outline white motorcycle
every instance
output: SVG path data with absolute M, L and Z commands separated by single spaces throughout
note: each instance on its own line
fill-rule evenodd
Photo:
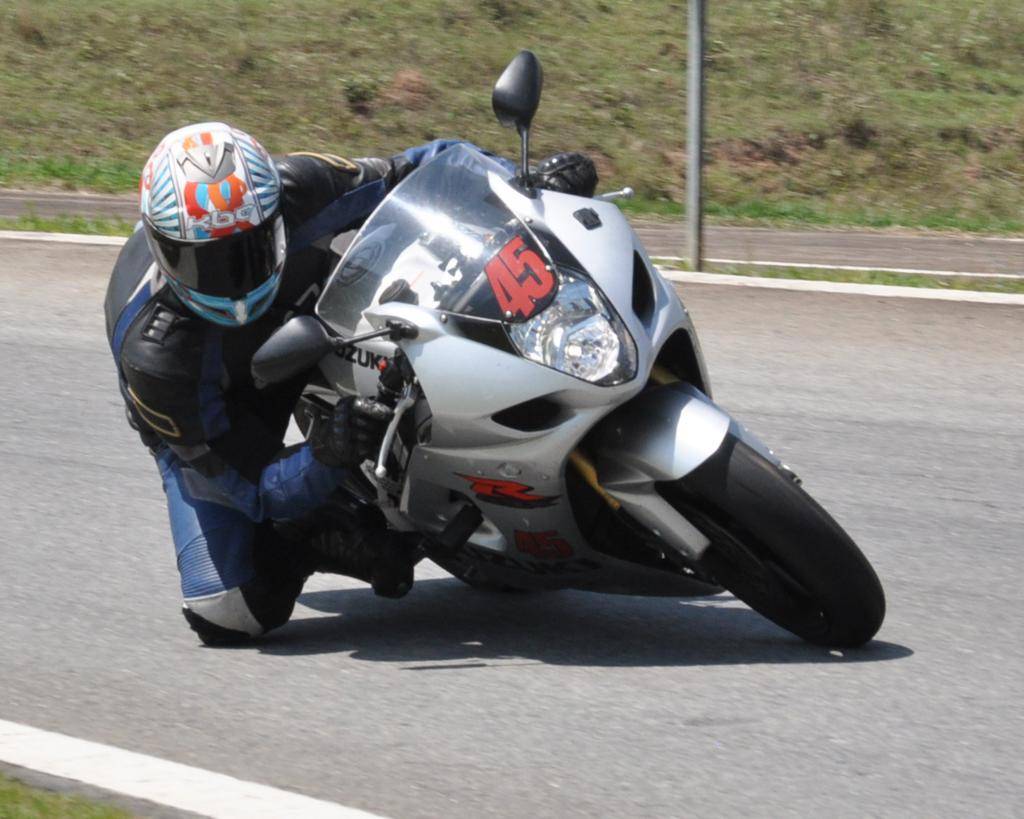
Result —
M 519 128 L 523 165 L 517 174 L 467 145 L 451 148 L 414 172 L 391 193 L 364 225 L 333 272 L 312 316 L 292 318 L 254 357 L 253 373 L 260 382 L 278 382 L 318 365 L 329 395 L 377 396 L 394 407 L 378 460 L 363 466 L 377 496 L 371 499 L 395 529 L 423 533 L 426 555 L 464 582 L 481 587 L 534 590 L 571 588 L 597 592 L 692 596 L 729 591 L 775 623 L 816 644 L 854 647 L 871 639 L 882 623 L 886 602 L 877 575 L 855 544 L 766 446 L 714 402 L 695 329 L 674 288 L 661 277 L 610 194 L 590 199 L 533 188 L 528 173 L 529 128 L 540 100 L 542 74 L 535 55 L 522 51 L 495 85 L 493 105 L 501 123 Z M 309 424 L 325 406 L 323 395 L 308 397 L 300 414 Z

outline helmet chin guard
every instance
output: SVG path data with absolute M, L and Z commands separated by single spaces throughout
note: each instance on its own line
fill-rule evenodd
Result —
M 184 286 L 169 277 L 168 282 L 171 288 L 182 302 L 191 310 L 202 318 L 222 326 L 235 327 L 244 325 L 261 317 L 271 305 L 276 297 L 280 285 L 281 273 L 279 272 L 258 288 L 240 299 L 231 299 L 207 296 Z

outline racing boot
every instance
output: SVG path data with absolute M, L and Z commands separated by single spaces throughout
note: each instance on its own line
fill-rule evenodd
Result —
M 395 599 L 402 597 L 413 587 L 414 567 L 422 556 L 417 535 L 382 529 L 358 530 L 345 532 L 330 528 L 315 535 L 309 541 L 310 550 L 317 556 L 317 570 L 349 576 L 370 584 L 377 595 Z

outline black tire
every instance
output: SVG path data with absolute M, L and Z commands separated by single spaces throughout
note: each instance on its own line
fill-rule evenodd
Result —
M 701 561 L 701 569 L 759 613 L 809 642 L 825 646 L 852 647 L 864 644 L 876 634 L 885 616 L 885 598 L 879 579 L 862 552 L 831 516 L 785 473 L 731 434 L 713 457 L 682 479 L 657 485 L 662 495 L 712 541 Z

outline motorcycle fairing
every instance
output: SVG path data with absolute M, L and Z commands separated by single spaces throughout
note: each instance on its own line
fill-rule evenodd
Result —
M 485 321 L 471 315 L 456 321 L 434 296 L 434 283 L 447 284 L 451 279 L 425 230 L 407 231 L 390 218 L 379 219 L 388 202 L 368 221 L 331 278 L 316 311 L 330 325 L 343 334 L 383 328 L 388 320 L 404 322 L 419 328 L 417 337 L 399 342 L 415 371 L 430 412 L 429 437 L 410 448 L 399 509 L 415 529 L 439 533 L 468 501 L 478 506 L 485 518 L 461 557 L 493 581 L 524 588 L 583 588 L 608 591 L 691 594 L 708 594 L 708 586 L 678 574 L 616 558 L 592 548 L 576 523 L 568 498 L 568 458 L 607 414 L 632 402 L 647 387 L 658 352 L 675 332 L 685 332 L 691 339 L 701 373 L 705 374 L 692 323 L 671 286 L 651 271 L 653 298 L 643 320 L 632 310 L 633 278 L 636 257 L 653 272 L 642 246 L 616 204 L 586 199 L 601 221 L 601 227 L 589 230 L 572 215 L 580 208 L 580 197 L 543 190 L 529 196 L 509 184 L 507 172 L 470 148 L 454 148 L 408 177 L 391 196 L 401 200 L 405 186 L 445 162 L 475 169 L 476 179 L 468 183 L 475 199 L 513 228 L 496 247 L 504 246 L 515 234 L 527 236 L 550 259 L 545 237 L 557 237 L 556 255 L 571 256 L 617 311 L 638 347 L 637 377 L 616 386 L 599 386 L 535 363 L 465 331 L 465 323 Z M 374 393 L 376 380 L 373 371 L 330 357 L 321 365 L 327 378 L 342 392 Z M 454 191 L 436 198 L 445 213 L 425 217 L 450 238 L 467 236 L 461 213 L 477 228 L 482 220 L 469 214 Z M 468 477 L 529 487 L 523 494 L 554 500 L 534 507 L 497 502 L 475 491 Z M 549 424 L 536 430 L 500 423 L 502 411 L 535 399 L 558 407 Z M 417 271 L 423 274 L 413 285 L 419 304 L 392 301 L 378 305 L 379 296 L 396 277 L 411 279 Z M 681 535 L 666 544 L 686 557 L 698 554 L 704 542 L 692 527 L 680 526 Z M 400 228 L 409 239 L 386 265 L 384 251 L 364 251 L 373 242 L 389 241 Z M 387 355 L 388 344 L 366 344 L 374 353 Z M 471 244 L 466 250 L 477 251 L 481 273 L 488 257 Z M 490 289 L 485 272 L 475 280 Z M 349 259 L 360 258 L 358 269 Z

